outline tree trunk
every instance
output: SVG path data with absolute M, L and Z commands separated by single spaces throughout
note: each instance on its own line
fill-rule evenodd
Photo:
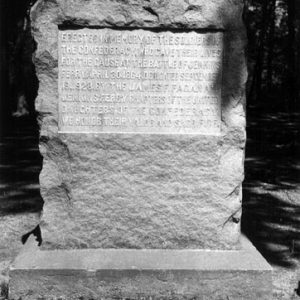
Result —
M 256 61 L 253 78 L 252 86 L 250 92 L 250 97 L 253 101 L 254 103 L 258 103 L 261 99 L 262 77 L 264 58 L 265 58 L 264 54 L 265 38 L 267 29 L 268 9 L 268 0 L 264 0 L 262 6 L 262 15 L 261 26 L 258 43 L 258 49 Z
M 8 10 L 7 8 L 8 4 L 7 1 L 0 1 L 0 135 L 3 135 L 10 125 L 9 111 L 10 107 L 10 101 L 8 93 L 8 67 L 7 38 L 7 27 L 6 29 L 7 21 L 7 16 L 6 14 Z
M 287 0 L 288 16 L 287 22 L 288 28 L 288 36 L 287 59 L 288 68 L 287 73 L 287 97 L 289 112 L 293 112 L 295 108 L 296 100 L 296 64 L 295 49 L 296 51 L 295 42 L 296 33 L 295 26 L 295 11 L 296 5 L 295 0 Z
M 268 38 L 268 47 L 267 68 L 267 77 L 266 79 L 267 83 L 267 87 L 268 93 L 270 93 L 272 89 L 273 83 L 273 67 L 274 47 L 274 41 L 275 23 L 276 11 L 275 13 L 276 7 L 276 0 L 272 0 L 270 4 L 269 15 L 270 13 L 270 20 Z
M 300 107 L 300 103 L 299 105 L 300 97 L 300 1 L 298 1 L 300 0 L 296 1 L 296 6 L 295 11 L 296 23 L 295 21 L 297 31 L 296 36 L 296 76 L 297 80 L 296 85 L 296 104 L 298 104 L 298 110 Z

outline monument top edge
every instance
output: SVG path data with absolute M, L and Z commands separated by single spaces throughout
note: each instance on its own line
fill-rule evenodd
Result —
M 224 30 L 244 27 L 242 17 L 244 4 L 242 0 L 219 0 L 212 3 L 204 0 L 200 0 L 194 5 L 181 1 L 172 0 L 146 3 L 143 1 L 135 1 L 131 0 L 122 2 L 114 2 L 106 0 L 91 1 L 75 0 L 55 0 L 49 1 L 41 0 L 36 2 L 31 12 L 32 25 L 44 23 L 44 25 L 53 23 L 61 27 L 116 27 L 121 30 L 123 27 L 130 28 L 139 28 L 173 30 L 186 30 L 190 29 L 203 30 Z M 43 22 L 43 15 L 47 18 L 47 23 Z

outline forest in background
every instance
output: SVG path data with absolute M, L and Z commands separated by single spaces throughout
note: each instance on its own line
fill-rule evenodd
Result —
M 292 114 L 299 109 L 300 81 L 300 0 L 246 0 L 244 17 L 248 35 L 248 64 L 249 74 L 247 91 L 248 109 L 254 106 L 264 109 L 267 105 L 269 110 L 286 112 Z

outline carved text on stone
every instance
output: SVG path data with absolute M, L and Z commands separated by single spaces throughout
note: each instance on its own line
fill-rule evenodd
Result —
M 116 133 L 201 134 L 219 134 L 221 125 L 221 86 L 222 64 L 222 33 L 172 32 L 158 32 L 143 30 L 86 29 L 77 30 L 60 30 L 58 47 L 59 57 L 59 132 Z

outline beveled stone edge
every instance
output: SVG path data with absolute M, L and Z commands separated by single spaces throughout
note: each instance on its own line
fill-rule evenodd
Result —
M 181 270 L 222 271 L 248 271 L 271 272 L 272 268 L 246 237 L 242 237 L 242 250 L 191 250 L 193 249 L 177 250 L 145 249 L 91 249 L 69 250 L 53 250 L 41 251 L 37 246 L 33 238 L 31 237 L 10 267 L 10 272 L 19 271 L 53 271 L 58 270 L 75 271 L 86 270 L 84 271 L 111 270 L 172 270 L 177 271 Z

